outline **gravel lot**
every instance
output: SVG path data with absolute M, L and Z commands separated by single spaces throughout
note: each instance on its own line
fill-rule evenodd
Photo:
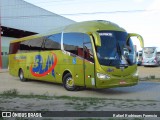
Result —
M 141 82 L 137 85 L 132 87 L 114 88 L 101 90 L 95 89 L 86 89 L 81 91 L 75 92 L 66 91 L 63 87 L 62 85 L 44 82 L 36 81 L 20 82 L 19 78 L 17 77 L 10 76 L 6 70 L 4 70 L 0 72 L 0 93 L 2 93 L 4 91 L 12 89 L 16 89 L 18 90 L 20 94 L 32 94 L 30 93 L 42 95 L 46 94 L 52 96 L 61 96 L 66 95 L 71 96 L 82 97 L 80 96 L 87 97 L 95 97 L 117 99 L 130 99 L 128 98 L 135 99 L 140 99 L 145 100 L 148 98 L 147 93 L 150 92 L 151 92 L 152 95 L 154 92 L 158 92 L 160 82 L 156 83 L 155 84 L 156 79 L 150 81 L 154 81 L 154 83 L 145 82 Z M 143 80 L 149 80 L 145 78 L 147 77 L 154 76 L 158 79 L 159 82 L 160 74 L 160 67 L 147 67 L 140 66 L 138 69 L 140 78 L 143 78 Z M 148 89 L 148 91 L 145 96 L 143 89 Z M 137 93 L 137 96 L 137 97 L 135 97 L 131 94 Z M 139 96 L 141 96 L 141 94 L 144 94 L 143 97 L 138 97 Z M 151 97 L 149 98 L 153 98 L 155 97 Z M 156 97 L 154 100 L 157 99 Z
M 61 85 L 54 84 L 50 83 L 34 81 L 22 82 L 19 81 L 19 78 L 10 76 L 6 70 L 0 71 L 0 111 L 7 111 L 11 110 L 22 111 L 31 111 L 29 110 L 38 111 L 97 111 L 131 111 L 129 110 L 136 111 L 144 110 L 147 111 L 160 111 L 160 93 L 159 95 L 160 87 L 160 83 L 155 80 L 160 78 L 160 67 L 147 67 L 139 66 L 138 69 L 140 78 L 148 78 L 151 76 L 155 76 L 154 82 L 149 82 L 145 81 L 141 82 L 136 86 L 130 87 L 99 90 L 95 89 L 86 89 L 81 91 L 73 92 L 66 91 Z M 15 89 L 18 91 L 18 95 L 8 96 L 3 95 L 5 90 L 6 91 L 12 90 Z M 43 98 L 39 96 L 35 97 L 34 95 L 41 95 Z M 152 118 L 144 119 L 141 120 L 149 120 Z M 65 96 L 74 96 L 69 98 Z M 49 98 L 44 96 L 51 96 Z M 63 96 L 59 98 L 56 96 Z M 26 96 L 32 96 L 29 98 Z M 156 118 L 151 119 L 156 120 Z M 130 120 L 135 120 L 134 118 Z
M 139 76 L 141 78 L 149 77 L 154 76 L 156 77 L 154 78 L 160 78 L 160 67 L 150 67 L 138 66 Z

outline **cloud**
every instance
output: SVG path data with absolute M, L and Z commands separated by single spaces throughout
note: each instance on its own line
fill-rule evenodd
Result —
M 134 0 L 134 2 L 140 3 L 144 2 L 144 0 Z
M 160 0 L 154 0 L 152 4 L 146 9 L 148 10 L 160 10 Z

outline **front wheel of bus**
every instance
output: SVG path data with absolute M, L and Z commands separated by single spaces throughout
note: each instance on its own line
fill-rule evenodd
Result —
M 71 74 L 69 73 L 67 73 L 63 78 L 63 85 L 66 90 L 71 91 L 77 90 L 78 87 L 74 85 L 74 81 Z
M 20 69 L 19 72 L 19 77 L 22 82 L 26 81 L 26 79 L 24 77 L 24 73 L 22 69 Z

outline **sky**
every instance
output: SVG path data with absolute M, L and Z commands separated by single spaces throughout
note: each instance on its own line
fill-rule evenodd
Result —
M 25 1 L 45 9 L 52 12 L 60 15 L 73 20 L 77 22 L 92 20 L 105 20 L 113 22 L 124 28 L 127 32 L 132 33 L 136 33 L 140 34 L 143 38 L 145 47 L 151 47 L 153 46 L 160 47 L 160 30 L 159 32 L 160 26 L 160 0 L 44 0 L 23 0 Z M 140 49 L 140 45 L 138 40 L 134 39 L 134 44 L 136 44 L 138 48 L 139 51 Z

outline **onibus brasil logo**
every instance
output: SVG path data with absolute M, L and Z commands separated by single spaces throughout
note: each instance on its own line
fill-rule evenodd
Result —
M 43 65 L 44 64 L 43 61 L 43 56 L 39 55 L 36 55 L 35 58 L 34 63 L 31 64 L 30 69 L 31 74 L 36 77 L 42 77 L 47 75 L 52 72 L 52 76 L 56 77 L 55 76 L 54 69 L 57 63 L 57 57 L 53 52 L 52 55 L 48 55 L 48 57 L 44 68 Z

